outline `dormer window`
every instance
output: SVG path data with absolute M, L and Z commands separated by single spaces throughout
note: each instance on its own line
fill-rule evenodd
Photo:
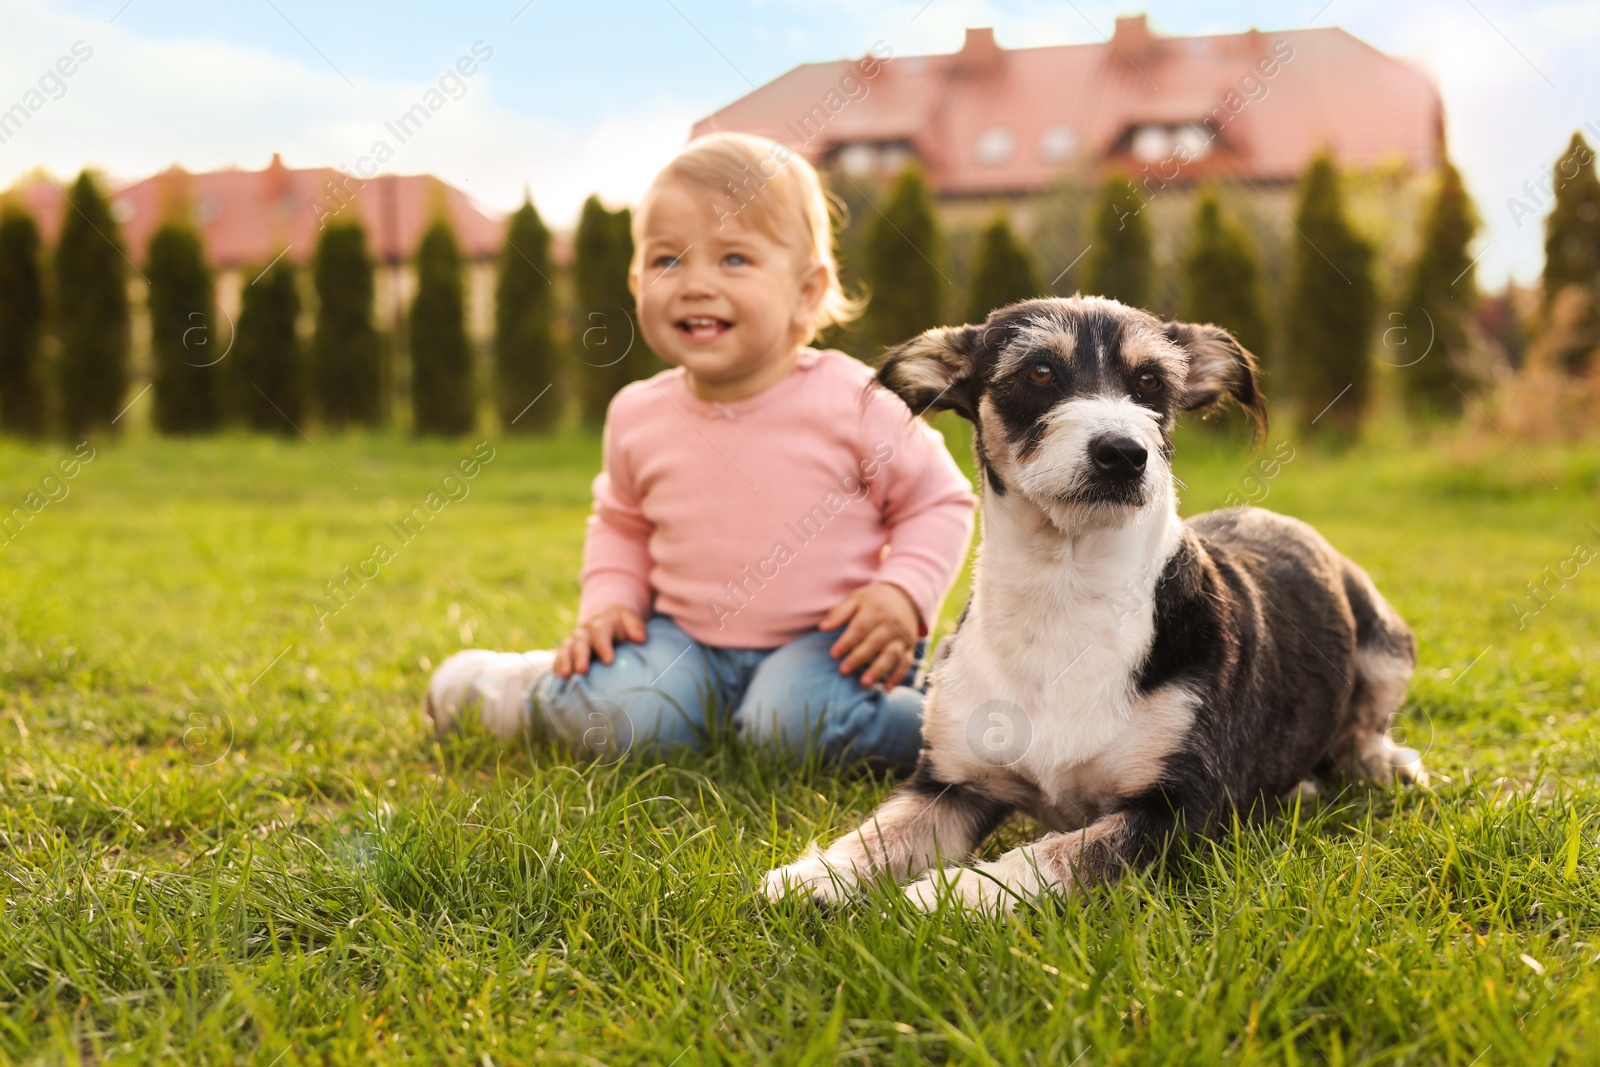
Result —
M 838 162 L 844 173 L 852 177 L 866 177 L 871 175 L 877 167 L 877 153 L 871 144 L 854 143 L 845 146 L 838 152 Z
M 1191 159 L 1201 159 L 1211 151 L 1213 138 L 1209 131 L 1201 124 L 1191 123 L 1178 128 L 1174 135 L 1176 146 L 1186 148 Z
M 1135 129 L 1132 140 L 1132 154 L 1140 163 L 1153 163 L 1166 160 L 1180 154 L 1186 162 L 1201 158 L 1208 154 L 1212 145 L 1212 139 L 1206 128 L 1196 122 L 1176 126 L 1152 124 L 1141 125 Z
M 914 155 L 910 149 L 902 144 L 895 143 L 881 146 L 879 168 L 886 173 L 897 173 L 915 159 Z
M 1009 161 L 1015 149 L 1015 134 L 1009 127 L 992 127 L 985 130 L 978 138 L 975 150 L 976 159 L 980 164 L 992 166 L 1001 165 Z
M 1074 129 L 1066 125 L 1053 125 L 1045 129 L 1039 138 L 1038 149 L 1041 159 L 1047 162 L 1061 162 L 1069 159 L 1077 152 L 1078 138 Z
M 1173 148 L 1173 139 L 1167 127 L 1162 125 L 1142 125 L 1135 130 L 1132 142 L 1132 149 L 1134 156 L 1139 162 L 1150 163 L 1161 161 L 1171 155 Z

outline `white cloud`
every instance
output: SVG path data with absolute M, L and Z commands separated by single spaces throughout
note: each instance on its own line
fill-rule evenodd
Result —
M 189 170 L 264 166 L 276 150 L 289 166 L 353 165 L 382 137 L 396 150 L 385 169 L 401 173 L 435 173 L 493 209 L 511 210 L 527 185 L 548 221 L 562 227 L 574 221 L 582 201 L 592 191 L 612 202 L 635 200 L 655 171 L 682 145 L 700 108 L 660 99 L 581 132 L 506 109 L 495 102 L 495 57 L 481 64 L 460 98 L 451 98 L 403 145 L 384 129 L 435 83 L 355 79 L 354 87 L 324 62 L 307 65 L 259 50 L 204 40 L 150 41 L 108 22 L 81 19 L 29 4 L 11 12 L 0 45 L 0 70 L 23 73 L 28 80 L 0 85 L 0 110 L 9 106 L 79 40 L 93 53 L 67 81 L 65 96 L 48 101 L 0 149 L 0 187 L 38 166 L 67 177 L 85 165 L 98 166 L 120 181 L 140 178 L 177 162 Z M 468 55 L 473 41 L 462 40 L 459 53 Z
M 1558 35 L 1566 41 L 1583 40 L 1600 37 L 1600 6 L 1591 2 L 1549 4 L 1536 8 L 1531 15 L 1531 20 L 1548 32 Z

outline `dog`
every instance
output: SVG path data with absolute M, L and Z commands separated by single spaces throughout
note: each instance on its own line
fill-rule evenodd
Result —
M 1255 358 L 1223 328 L 1169 321 L 1105 298 L 1036 299 L 997 310 L 983 324 L 933 329 L 887 352 L 871 386 L 892 390 L 915 412 L 951 409 L 971 422 L 982 484 L 982 538 L 969 599 L 931 667 L 920 758 L 914 773 L 860 828 L 766 875 L 762 890 L 774 901 L 796 893 L 823 905 L 838 902 L 871 878 L 893 878 L 923 910 L 945 895 L 963 907 L 1000 911 L 1032 897 L 1108 882 L 1155 859 L 1179 831 L 1214 836 L 1261 802 L 1315 790 L 1307 776 L 1335 771 L 1381 783 L 1426 783 L 1419 752 L 1396 745 L 1387 732 L 1417 664 L 1414 634 L 1365 573 L 1304 522 L 1249 506 L 1178 519 L 1171 430 L 1179 414 L 1236 402 L 1264 438 L 1266 417 Z M 990 862 L 954 867 L 1012 812 L 1025 812 L 1051 832 Z

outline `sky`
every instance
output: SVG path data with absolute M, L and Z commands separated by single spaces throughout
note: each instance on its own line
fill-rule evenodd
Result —
M 611 205 L 635 201 L 655 171 L 683 145 L 693 122 L 803 62 L 862 56 L 877 43 L 898 57 L 957 50 L 968 26 L 992 26 L 1003 48 L 1105 41 L 1117 15 L 1147 12 L 1155 31 L 1174 35 L 1337 25 L 1386 52 L 1416 61 L 1435 77 L 1445 100 L 1448 146 L 1486 222 L 1475 248 L 1481 285 L 1535 281 L 1542 267 L 1542 203 L 1525 191 L 1548 183 L 1543 171 L 1562 154 L 1572 130 L 1600 119 L 1600 0 L 1212 0 L 1157 0 L 1144 4 L 1075 0 L 461 0 L 450 3 L 318 3 L 306 0 L 0 0 L 0 112 L 42 87 L 46 102 L 0 149 L 0 188 L 38 167 L 66 177 L 91 164 L 119 180 L 138 179 L 175 163 L 191 170 L 264 166 L 277 151 L 289 166 L 355 166 L 391 122 L 446 77 L 447 102 L 418 135 L 396 147 L 387 171 L 438 174 L 492 210 L 513 210 L 527 190 L 553 227 L 570 227 L 585 196 L 597 192 Z

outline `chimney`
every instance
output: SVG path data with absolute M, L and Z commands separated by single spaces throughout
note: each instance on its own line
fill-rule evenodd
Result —
M 189 182 L 188 175 L 179 164 L 173 163 L 167 170 L 158 175 L 154 185 L 160 201 L 159 208 L 160 217 L 164 220 L 173 220 L 185 218 L 191 210 Z
M 963 47 L 956 57 L 956 66 L 961 70 L 973 72 L 985 72 L 995 68 L 1002 62 L 1003 50 L 996 43 L 993 27 L 972 28 L 968 27 L 966 31 Z
M 287 171 L 279 153 L 274 152 L 271 161 L 265 171 L 265 187 L 267 199 L 273 201 L 283 199 L 289 193 L 289 179 Z
M 1155 40 L 1149 29 L 1147 16 L 1142 13 L 1137 15 L 1117 17 L 1111 42 L 1115 48 L 1132 60 L 1150 50 Z

